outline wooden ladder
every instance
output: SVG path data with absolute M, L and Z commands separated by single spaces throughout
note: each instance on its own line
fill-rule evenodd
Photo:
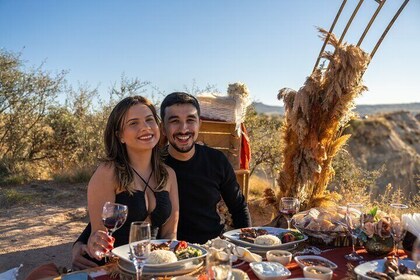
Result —
M 376 43 L 370 55 L 371 60 L 379 47 L 394 23 L 409 1 L 410 0 L 404 0 L 401 6 L 396 12 L 391 20 Z M 330 28 L 326 38 L 320 51 L 317 59 L 313 69 L 313 73 L 317 68 L 319 63 L 322 55 L 329 40 L 330 35 L 333 31 L 338 20 L 348 0 L 343 0 L 343 1 L 340 7 Z M 376 9 L 358 41 L 357 46 L 359 47 L 365 38 L 371 26 L 384 5 L 385 5 L 386 0 L 369 0 L 374 1 L 379 5 Z M 359 1 L 353 12 L 350 17 L 341 35 L 339 41 L 341 43 L 360 8 L 365 0 L 359 0 Z M 390 1 L 396 1 L 392 0 Z

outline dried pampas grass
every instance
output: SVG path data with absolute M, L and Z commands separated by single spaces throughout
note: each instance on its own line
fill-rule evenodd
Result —
M 331 164 L 332 159 L 347 141 L 350 135 L 342 135 L 343 128 L 353 115 L 354 99 L 367 88 L 362 84 L 362 76 L 366 69 L 370 60 L 370 56 L 358 47 L 344 43 L 340 44 L 338 39 L 332 34 L 327 38 L 328 32 L 319 28 L 322 38 L 335 48 L 335 52 L 324 52 L 323 57 L 330 61 L 327 70 L 319 68 L 315 70 L 298 91 L 287 89 L 280 90 L 278 97 L 283 99 L 285 107 L 285 124 L 282 131 L 283 151 L 284 158 L 282 168 L 277 180 L 280 190 L 277 195 L 278 201 L 281 196 L 291 196 L 298 197 L 302 203 L 303 209 L 319 206 L 326 206 L 338 198 L 338 194 L 330 193 L 326 191 L 327 186 L 334 174 Z

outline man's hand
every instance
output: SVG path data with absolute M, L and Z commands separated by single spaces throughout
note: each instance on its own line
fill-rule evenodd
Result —
M 75 270 L 81 270 L 94 267 L 97 267 L 98 265 L 85 257 L 87 254 L 87 245 L 80 242 L 76 242 L 73 246 L 72 251 L 72 269 Z

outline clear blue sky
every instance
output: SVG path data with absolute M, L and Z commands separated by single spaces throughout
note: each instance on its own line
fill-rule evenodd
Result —
M 0 0 L 0 47 L 7 51 L 20 52 L 28 66 L 37 66 L 45 60 L 45 69 L 53 72 L 65 69 L 70 71 L 67 78 L 71 84 L 86 83 L 98 88 L 105 97 L 113 83 L 119 80 L 122 73 L 131 78 L 135 77 L 149 81 L 165 93 L 190 87 L 194 79 L 198 87 L 203 88 L 208 84 L 215 85 L 221 92 L 225 92 L 229 83 L 241 81 L 247 84 L 254 100 L 273 105 L 282 105 L 276 98 L 279 89 L 285 87 L 298 89 L 311 72 L 322 43 L 317 34 L 316 25 L 328 30 L 342 0 L 235 0 L 231 1 L 221 0 L 112 1 L 60 0 Z M 365 83 L 370 90 L 357 100 L 357 104 L 370 104 L 420 102 L 420 54 L 420 0 L 411 0 L 390 31 L 372 61 L 364 77 Z M 368 40 L 361 46 L 369 51 L 403 0 L 388 0 L 368 35 Z M 376 6 L 375 0 L 366 0 L 345 40 L 355 42 Z M 348 0 L 343 17 L 336 30 L 341 31 L 350 11 L 355 7 L 357 0 Z

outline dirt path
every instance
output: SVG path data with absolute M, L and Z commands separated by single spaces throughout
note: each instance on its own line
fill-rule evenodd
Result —
M 12 190 L 30 199 L 20 203 L 16 206 L 6 207 L 0 204 L 0 273 L 23 264 L 20 270 L 18 280 L 24 279 L 30 271 L 42 264 L 54 262 L 57 266 L 71 268 L 71 246 L 86 225 L 88 219 L 86 209 L 86 191 L 84 185 L 60 185 L 48 183 L 12 188 L 0 188 L 0 193 Z M 272 216 L 264 212 L 258 201 L 254 201 L 249 203 L 254 225 L 262 225 L 268 222 Z

